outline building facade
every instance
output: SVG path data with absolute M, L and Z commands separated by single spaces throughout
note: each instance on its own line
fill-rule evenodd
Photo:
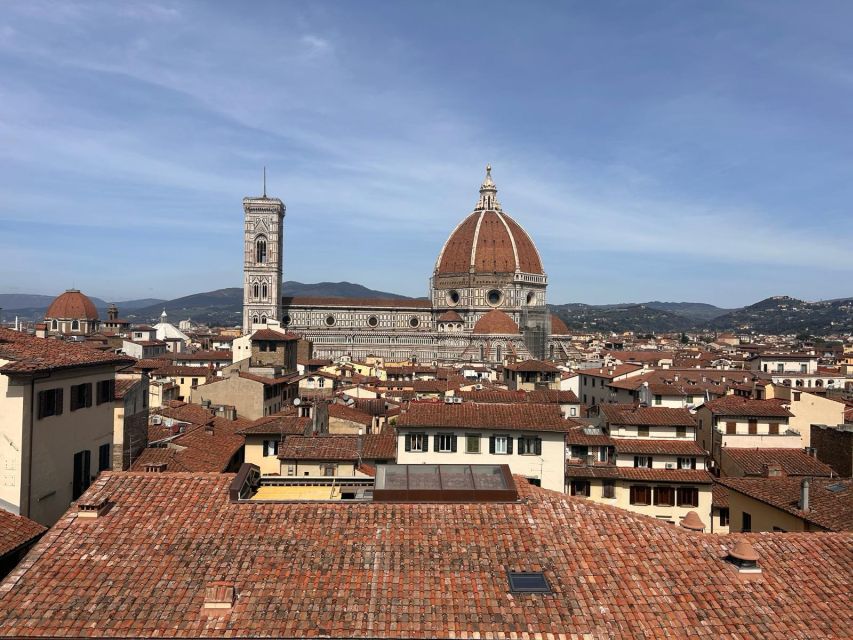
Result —
M 440 251 L 429 284 L 429 299 L 365 299 L 322 297 L 280 297 L 284 206 L 280 200 L 263 197 L 244 199 L 245 239 L 243 332 L 250 333 L 253 325 L 279 318 L 283 326 L 313 342 L 316 358 L 349 357 L 358 361 L 374 355 L 392 361 L 414 360 L 419 362 L 476 361 L 500 362 L 533 358 L 565 359 L 572 349 L 565 325 L 549 316 L 546 306 L 547 276 L 533 241 L 520 225 L 502 210 L 489 166 L 474 211 L 455 228 Z

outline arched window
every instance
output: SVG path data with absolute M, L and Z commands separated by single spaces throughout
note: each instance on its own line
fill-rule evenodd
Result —
M 52 330 L 58 330 L 58 321 L 55 319 L 53 319 L 52 322 Z
M 502 360 L 502 348 L 499 344 L 496 348 L 496 356 L 497 362 L 501 362 Z
M 262 315 L 260 319 L 262 325 L 267 323 L 267 317 L 266 315 Z
M 265 236 L 259 236 L 256 240 L 256 263 L 265 263 L 267 260 L 267 244 Z
M 319 377 L 318 380 L 318 386 L 319 388 L 323 388 L 325 384 L 325 380 L 323 377 Z
M 254 315 L 252 320 L 254 324 L 258 324 L 259 322 L 259 317 L 256 315 Z
M 71 330 L 74 331 L 79 331 L 80 327 L 80 325 L 79 320 L 73 320 Z
M 259 296 L 259 286 L 256 282 L 253 286 L 253 297 L 257 299 Z
M 549 346 L 549 350 L 550 358 L 554 359 L 555 348 L 553 344 L 552 344 Z
M 481 345 L 480 348 L 480 361 L 485 360 L 485 350 L 483 345 Z
M 268 288 L 266 283 L 262 283 L 262 299 L 266 300 L 268 296 Z

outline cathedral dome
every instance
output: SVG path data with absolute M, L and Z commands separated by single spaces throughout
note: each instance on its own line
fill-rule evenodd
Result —
M 566 324 L 555 314 L 551 314 L 551 335 L 566 335 L 570 333 L 570 332 Z
M 515 322 L 509 315 L 499 310 L 494 309 L 481 317 L 475 324 L 473 330 L 473 334 L 488 334 L 515 335 L 520 333 L 518 325 Z
M 97 309 L 88 296 L 75 289 L 69 289 L 54 299 L 48 308 L 45 316 L 46 318 L 90 320 L 99 320 Z
M 444 245 L 435 266 L 435 275 L 479 273 L 512 273 L 519 272 L 540 275 L 544 275 L 541 259 L 532 240 L 522 227 L 503 211 L 496 197 L 497 190 L 491 177 L 491 168 L 487 166 L 487 175 L 480 189 L 480 198 L 475 211 L 458 225 Z

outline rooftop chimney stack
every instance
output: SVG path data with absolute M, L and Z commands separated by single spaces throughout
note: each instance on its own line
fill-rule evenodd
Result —
M 799 507 L 804 512 L 808 512 L 810 507 L 809 506 L 809 492 L 810 482 L 809 478 L 804 478 L 801 483 L 801 495 Z

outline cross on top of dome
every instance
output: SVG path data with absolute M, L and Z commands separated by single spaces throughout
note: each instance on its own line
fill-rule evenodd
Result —
M 480 197 L 474 210 L 488 210 L 501 211 L 501 206 L 496 197 L 497 189 L 491 175 L 491 165 L 487 163 L 486 170 L 486 176 L 480 188 Z

